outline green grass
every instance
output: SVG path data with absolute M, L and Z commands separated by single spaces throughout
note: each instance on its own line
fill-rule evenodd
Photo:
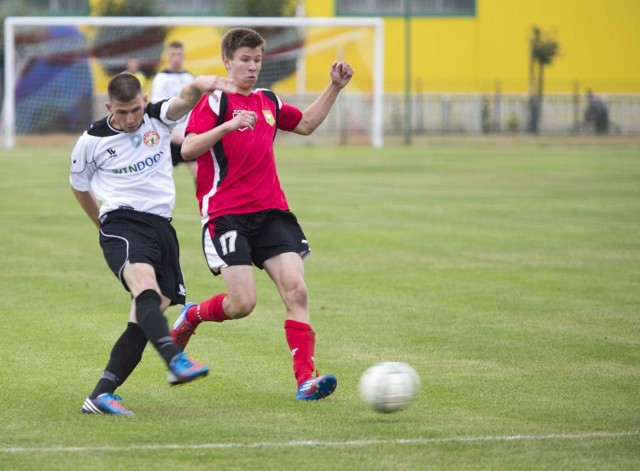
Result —
M 71 145 L 0 150 L 0 249 L 1 319 L 5 330 L 0 343 L 0 469 L 208 469 L 232 470 L 261 469 L 412 470 L 423 469 L 639 469 L 640 460 L 640 147 L 611 141 L 593 145 L 514 141 L 444 142 L 408 149 L 278 147 L 280 175 L 291 205 L 300 220 L 314 250 L 306 265 L 313 325 L 317 333 L 316 361 L 321 372 L 336 374 L 340 383 L 334 396 L 314 404 L 294 401 L 295 387 L 283 329 L 283 308 L 267 275 L 258 271 L 258 307 L 248 319 L 201 327 L 189 348 L 194 357 L 212 366 L 211 377 L 181 388 L 168 388 L 159 356 L 149 348 L 139 368 L 119 391 L 136 418 L 83 416 L 79 408 L 105 366 L 110 349 L 127 320 L 128 298 L 104 262 L 94 228 L 74 200 L 68 185 L 68 157 Z M 423 385 L 414 404 L 401 413 L 386 415 L 373 412 L 358 398 L 357 381 L 367 366 L 383 360 L 406 361 L 418 371 Z M 175 217 L 190 300 L 200 300 L 222 290 L 222 281 L 209 275 L 201 253 L 199 224 L 192 182 L 184 168 L 177 169 L 178 196 Z M 166 312 L 172 322 L 178 309 Z

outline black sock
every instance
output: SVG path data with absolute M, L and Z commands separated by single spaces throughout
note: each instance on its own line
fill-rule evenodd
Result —
M 136 307 L 136 316 L 140 327 L 145 336 L 152 344 L 168 365 L 171 359 L 182 352 L 180 348 L 174 343 L 169 330 L 167 320 L 161 309 L 161 299 L 159 294 L 153 290 L 149 289 L 139 294 L 135 299 Z
M 111 352 L 109 361 L 90 398 L 95 398 L 101 394 L 106 393 L 114 393 L 117 387 L 124 383 L 128 377 L 141 360 L 144 349 L 147 343 L 147 340 L 139 326 L 133 323 L 128 323 L 127 327 L 120 337 L 114 345 Z

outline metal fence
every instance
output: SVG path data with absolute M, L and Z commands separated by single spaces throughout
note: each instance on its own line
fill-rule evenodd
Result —
M 387 93 L 384 97 L 384 136 L 386 142 L 396 142 L 406 136 L 461 135 L 527 135 L 530 131 L 530 115 L 529 96 L 525 94 L 501 94 L 497 95 L 424 93 L 411 95 L 408 108 L 405 93 Z M 320 145 L 367 145 L 372 143 L 371 124 L 373 98 L 371 94 L 345 91 L 340 96 L 324 123 L 314 132 L 313 137 L 306 137 L 301 142 Z M 563 136 L 597 134 L 595 127 L 585 121 L 585 113 L 588 105 L 586 95 L 550 94 L 545 96 L 542 106 L 539 134 L 543 136 Z M 609 125 L 607 134 L 630 136 L 640 136 L 640 95 L 612 95 L 601 96 L 608 109 Z M 306 108 L 317 98 L 317 94 L 279 93 L 282 99 L 302 109 Z M 105 95 L 99 94 L 94 96 L 92 109 L 93 121 L 107 114 L 103 104 L 106 99 Z M 298 136 L 282 133 L 282 138 L 297 142 Z M 48 132 L 60 132 L 52 129 Z
M 530 97 L 526 94 L 508 94 L 490 95 L 468 94 L 422 94 L 411 96 L 411 102 L 409 106 L 411 133 L 467 133 L 471 134 L 492 133 L 528 133 L 531 127 Z M 594 125 L 586 120 L 586 113 L 588 102 L 586 97 L 569 94 L 549 94 L 543 98 L 538 133 L 549 135 L 563 135 L 595 132 Z M 640 95 L 609 95 L 600 97 L 606 106 L 608 117 L 608 133 L 634 135 L 640 134 Z M 385 112 L 388 117 L 385 128 L 385 134 L 404 133 L 409 122 L 406 118 L 407 109 L 405 105 L 407 101 L 404 94 L 387 94 L 385 98 Z
M 460 135 L 525 135 L 531 133 L 529 94 L 501 94 L 497 95 L 441 93 L 412 94 L 408 108 L 405 93 L 386 93 L 384 99 L 384 135 L 387 142 L 396 142 L 405 136 Z M 306 138 L 302 141 L 323 144 L 365 144 L 370 141 L 371 95 L 345 91 L 340 97 L 326 120 L 314 133 L 313 138 Z M 586 95 L 558 94 L 547 94 L 543 99 L 538 134 L 542 136 L 565 136 L 597 134 L 595 126 L 585 121 L 585 114 L 588 104 Z M 608 110 L 609 124 L 606 134 L 640 136 L 640 95 L 602 95 L 602 99 Z M 316 94 L 280 94 L 282 99 L 303 109 L 314 101 Z M 297 141 L 296 136 L 287 136 L 287 140 Z

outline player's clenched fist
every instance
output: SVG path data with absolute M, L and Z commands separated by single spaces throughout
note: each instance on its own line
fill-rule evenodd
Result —
M 257 120 L 257 116 L 256 112 L 243 110 L 239 113 L 235 115 L 233 119 L 230 122 L 230 126 L 232 130 L 244 129 L 247 128 L 253 130 Z
M 354 74 L 354 70 L 352 68 L 348 63 L 344 61 L 334 62 L 331 67 L 330 72 L 331 79 L 334 84 L 342 88 L 348 84 L 351 78 Z

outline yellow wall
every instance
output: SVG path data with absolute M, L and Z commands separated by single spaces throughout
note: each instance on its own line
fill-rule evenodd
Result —
M 592 88 L 599 92 L 640 92 L 640 0 L 476 0 L 476 17 L 433 17 L 413 18 L 411 25 L 412 34 L 411 75 L 414 89 L 426 91 L 493 91 L 497 82 L 503 92 L 523 92 L 528 90 L 529 78 L 528 42 L 532 26 L 538 26 L 545 32 L 553 32 L 560 45 L 560 54 L 546 70 L 545 90 L 553 92 L 571 92 L 577 80 L 581 90 Z M 404 23 L 403 18 L 385 18 L 385 91 L 404 91 L 405 75 Z M 334 0 L 305 0 L 306 16 L 335 16 Z
M 640 93 L 640 0 L 476 0 L 476 17 L 417 17 L 412 19 L 411 72 L 413 90 L 428 92 L 493 92 L 498 86 L 502 92 L 527 92 L 529 87 L 529 39 L 534 25 L 554 34 L 560 45 L 560 53 L 546 70 L 545 92 L 572 92 L 576 83 L 581 93 L 589 87 L 600 93 Z M 186 51 L 185 67 L 194 74 L 226 74 L 220 59 L 219 30 L 181 27 L 172 29 L 166 40 L 179 39 L 184 42 Z M 403 92 L 405 85 L 404 18 L 388 17 L 385 21 L 385 92 Z M 357 70 L 350 90 L 370 90 L 372 82 L 371 54 L 365 49 L 372 47 L 370 38 L 364 38 L 341 51 Z M 314 92 L 321 90 L 329 81 L 328 68 L 338 54 L 334 47 L 313 52 L 310 48 L 306 57 L 306 90 Z M 330 17 L 335 15 L 334 0 L 305 0 L 305 12 L 307 17 Z M 274 90 L 281 92 L 297 90 L 297 82 L 294 76 L 273 85 Z M 106 89 L 107 77 L 94 65 L 97 91 Z M 325 41 L 326 31 L 309 30 L 309 43 Z M 336 37 L 349 32 L 343 28 L 330 33 Z M 163 56 L 160 69 L 167 66 Z

